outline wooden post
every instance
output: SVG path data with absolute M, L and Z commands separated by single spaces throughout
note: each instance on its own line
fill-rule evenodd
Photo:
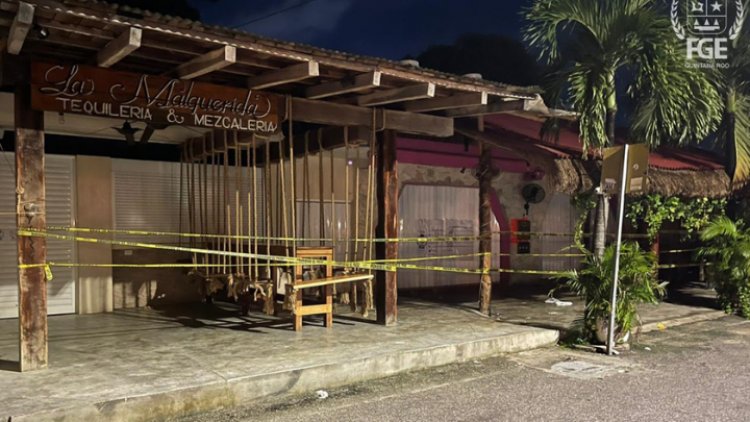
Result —
M 396 137 L 394 131 L 386 130 L 382 134 L 378 147 L 377 160 L 377 196 L 378 210 L 377 217 L 376 238 L 398 239 L 399 235 L 398 196 L 398 181 L 396 151 Z M 378 322 L 387 326 L 397 324 L 397 273 L 380 271 L 376 273 L 375 294 L 375 303 Z M 398 259 L 398 242 L 378 242 L 376 248 L 376 259 Z
M 655 272 L 658 279 L 659 272 L 661 244 L 660 239 L 660 235 L 661 234 L 657 233 L 650 246 L 651 250 L 654 256 L 654 260 Z
M 488 254 L 480 257 L 480 267 L 482 271 L 480 280 L 479 303 L 479 311 L 484 314 L 491 315 L 491 300 L 492 280 L 490 275 L 492 246 L 492 215 L 490 195 L 492 188 L 492 179 L 495 175 L 495 171 L 492 167 L 492 152 L 490 146 L 480 142 L 480 156 L 478 173 L 479 175 L 479 231 L 480 239 L 479 252 Z
M 17 209 L 17 226 L 19 230 L 25 229 L 44 230 L 46 226 L 43 113 L 31 110 L 30 86 L 23 84 L 15 91 L 15 142 Z M 19 321 L 20 371 L 27 371 L 47 368 L 48 362 L 47 290 L 45 268 L 41 267 L 19 268 Z M 17 236 L 18 266 L 44 264 L 47 257 L 46 237 L 37 237 Z

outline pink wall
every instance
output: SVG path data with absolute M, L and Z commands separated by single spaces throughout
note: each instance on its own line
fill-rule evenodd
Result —
M 408 138 L 398 137 L 396 141 L 397 151 L 397 159 L 399 163 L 452 168 L 465 168 L 469 169 L 478 167 L 479 152 L 477 147 L 471 146 L 467 149 L 463 145 Z M 526 161 L 514 156 L 511 151 L 506 151 L 495 148 L 492 153 L 494 166 L 504 172 L 513 173 L 525 173 L 529 167 Z M 491 193 L 491 202 L 492 210 L 502 232 L 510 232 L 510 226 L 503 205 L 494 189 Z M 500 253 L 507 254 L 511 251 L 510 235 L 500 235 Z M 502 256 L 500 260 L 500 266 L 504 269 L 510 269 L 510 256 Z M 507 282 L 509 278 L 507 273 L 502 273 L 499 279 L 503 282 Z

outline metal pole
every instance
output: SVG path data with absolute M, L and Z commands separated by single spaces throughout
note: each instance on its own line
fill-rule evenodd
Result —
M 607 354 L 612 356 L 614 348 L 615 336 L 614 338 L 615 324 L 617 294 L 619 277 L 620 257 L 624 212 L 625 195 L 626 191 L 628 170 L 628 165 L 629 145 L 625 143 L 624 150 L 623 166 L 620 184 L 620 190 L 618 216 L 618 222 L 615 257 L 615 263 L 612 288 L 611 301 L 611 306 L 609 324 L 607 347 Z

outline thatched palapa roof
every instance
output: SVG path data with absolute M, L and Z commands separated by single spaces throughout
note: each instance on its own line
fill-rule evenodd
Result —
M 577 133 L 565 128 L 561 129 L 556 142 L 544 141 L 541 136 L 542 122 L 533 118 L 505 114 L 485 116 L 485 128 L 483 132 L 457 127 L 457 132 L 467 137 L 485 142 L 499 148 L 511 150 L 520 158 L 543 171 L 548 184 L 556 192 L 573 194 L 590 190 L 599 176 L 602 161 L 595 158 L 584 159 L 581 145 Z M 731 186 L 730 179 L 720 161 L 709 152 L 687 149 L 679 149 L 664 147 L 651 152 L 649 159 L 649 172 L 646 193 L 657 193 L 665 196 L 696 197 L 725 197 L 731 194 Z

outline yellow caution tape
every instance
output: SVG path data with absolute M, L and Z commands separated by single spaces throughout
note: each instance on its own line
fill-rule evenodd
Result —
M 407 258 L 385 259 L 377 259 L 366 261 L 372 263 L 379 263 L 402 262 L 417 262 L 424 261 L 447 260 L 451 260 L 469 258 L 479 257 L 483 256 L 492 255 L 491 253 L 472 253 L 468 254 L 463 254 L 440 256 L 419 257 Z
M 392 272 L 401 269 L 409 269 L 473 274 L 482 274 L 481 270 L 432 266 L 420 266 L 400 263 L 384 264 L 373 263 L 368 261 L 338 262 L 321 259 L 289 257 L 284 256 L 223 251 L 186 247 L 123 241 L 107 239 L 92 238 L 64 235 L 29 229 L 22 229 L 18 231 L 18 236 L 44 237 L 90 243 L 98 243 L 139 248 L 167 250 L 206 255 L 211 255 L 247 258 L 285 263 L 289 266 L 298 265 L 314 265 L 318 266 L 329 265 L 339 267 L 388 271 Z
M 19 264 L 18 268 L 23 269 L 47 267 L 78 268 L 148 268 L 152 269 L 175 268 L 210 268 L 233 267 L 256 267 L 254 266 L 263 267 L 270 266 L 275 267 L 284 266 L 288 266 L 287 264 L 277 263 L 272 263 L 268 264 L 264 263 L 237 265 L 223 264 L 181 263 L 164 263 L 142 264 L 96 263 L 77 263 L 57 262 L 51 261 L 43 264 Z M 51 272 L 46 274 L 51 276 Z
M 75 227 L 59 226 L 48 226 L 46 230 L 55 231 L 67 231 L 77 233 L 117 234 L 133 236 L 155 236 L 176 237 L 200 239 L 235 239 L 277 241 L 331 242 L 335 239 L 327 238 L 308 238 L 236 235 L 171 232 L 139 230 L 109 229 Z M 488 236 L 452 236 L 418 237 L 380 238 L 369 239 L 365 238 L 349 240 L 349 241 L 363 243 L 369 242 L 384 243 L 421 243 L 444 242 L 464 242 L 481 240 Z M 527 232 L 499 231 L 492 231 L 491 235 L 510 235 L 540 237 L 574 237 L 575 233 Z M 641 238 L 647 236 L 640 234 L 624 234 L 625 237 Z
M 657 268 L 660 269 L 668 269 L 685 268 L 698 267 L 702 265 L 699 263 L 687 263 L 685 264 L 668 264 L 658 265 Z
M 29 229 L 22 229 L 18 231 L 19 236 L 34 236 L 90 243 L 99 243 L 129 247 L 177 251 L 195 254 L 247 258 L 272 262 L 266 263 L 251 263 L 250 266 L 293 266 L 297 265 L 310 266 L 332 265 L 338 267 L 371 270 L 379 270 L 392 272 L 400 269 L 409 270 L 446 272 L 466 274 L 487 274 L 491 272 L 556 276 L 564 274 L 564 272 L 499 268 L 495 269 L 476 269 L 456 267 L 415 265 L 408 262 L 416 262 L 480 257 L 485 255 L 500 256 L 575 257 L 583 256 L 583 254 L 525 254 L 521 255 L 477 253 L 441 256 L 341 262 L 335 261 L 330 262 L 324 259 L 300 258 L 285 256 L 236 252 L 138 242 L 64 235 Z M 91 264 L 50 262 L 43 264 L 21 264 L 18 268 L 27 268 L 44 267 L 47 280 L 52 280 L 52 273 L 50 267 L 99 267 L 122 268 L 217 268 L 248 267 L 248 265 L 183 263 L 147 264 Z M 695 263 L 687 264 L 668 264 L 657 266 L 661 269 L 695 267 L 701 265 Z M 95 232 L 99 229 L 81 229 Z
M 567 273 L 566 272 L 558 271 L 533 270 L 508 269 L 500 268 L 492 270 L 500 273 L 523 274 L 541 275 L 550 276 L 561 276 Z
M 681 253 L 694 252 L 698 251 L 697 247 L 692 249 L 687 249 L 669 250 L 659 251 L 660 254 L 676 254 Z

